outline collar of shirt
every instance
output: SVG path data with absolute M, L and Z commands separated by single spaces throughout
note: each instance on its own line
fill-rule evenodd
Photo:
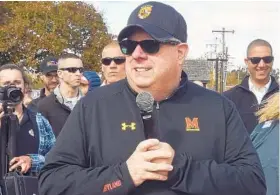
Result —
M 271 80 L 271 76 L 269 80 L 269 81 L 265 86 L 261 87 L 259 87 L 255 86 L 251 80 L 250 76 L 248 82 L 250 91 L 255 95 L 259 104 L 260 104 L 264 96 L 267 92 L 270 86 L 272 81 Z
M 265 92 L 265 94 L 268 90 L 271 84 L 271 76 L 269 80 L 269 81 L 265 86 L 261 87 L 259 87 L 255 86 L 251 80 L 251 78 L 250 76 L 248 82 L 249 80 L 249 87 L 250 91 L 254 92 L 252 91 Z
M 100 86 L 104 86 L 108 84 L 107 83 L 105 79 Z
M 59 86 L 60 88 L 59 84 L 54 90 L 54 93 L 57 99 L 61 104 L 65 104 L 65 102 L 66 104 L 65 99 L 62 95 L 60 91 L 60 90 Z M 82 96 L 83 98 L 83 95 L 80 89 L 79 89 L 77 97 L 78 101 Z

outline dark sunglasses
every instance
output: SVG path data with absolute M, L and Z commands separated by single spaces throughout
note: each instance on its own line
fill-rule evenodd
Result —
M 149 54 L 154 54 L 158 52 L 160 48 L 160 44 L 164 44 L 177 45 L 181 43 L 178 41 L 171 41 L 161 42 L 154 40 L 132 41 L 134 40 L 124 40 L 119 43 L 120 45 L 121 50 L 123 54 L 127 55 L 131 55 L 134 51 L 138 44 L 139 45 L 140 45 L 144 52 L 148 53 Z
M 113 58 L 108 57 L 104 58 L 101 60 L 102 64 L 106 65 L 106 66 L 110 65 L 113 60 L 114 62 L 114 63 L 118 65 L 122 64 L 126 61 L 125 57 L 115 57 Z
M 58 70 L 62 70 L 67 71 L 71 73 L 75 73 L 79 70 L 80 74 L 81 73 L 84 71 L 84 68 L 80 67 L 70 67 L 68 68 L 61 68 Z
M 261 60 L 263 60 L 265 64 L 266 63 L 271 63 L 274 59 L 274 57 L 272 56 L 267 56 L 263 57 L 254 57 L 248 58 L 251 62 L 253 64 L 259 64 Z

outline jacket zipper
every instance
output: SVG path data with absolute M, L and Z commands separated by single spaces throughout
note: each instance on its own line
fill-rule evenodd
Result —
M 161 139 L 160 132 L 160 124 L 159 109 L 160 109 L 159 102 L 156 102 L 156 115 L 155 119 L 156 117 L 155 122 L 155 126 L 156 134 L 156 138 Z

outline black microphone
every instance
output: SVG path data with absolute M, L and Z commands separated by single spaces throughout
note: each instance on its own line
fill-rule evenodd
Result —
M 144 126 L 144 130 L 145 138 L 157 138 L 157 133 L 154 120 L 153 119 L 153 111 L 154 99 L 152 95 L 148 92 L 142 92 L 137 95 L 136 100 L 137 106 L 139 107 L 140 111 Z

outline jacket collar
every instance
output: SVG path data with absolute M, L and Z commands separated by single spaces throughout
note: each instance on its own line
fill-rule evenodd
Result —
M 42 88 L 40 91 L 40 98 L 46 97 L 45 90 L 45 88 Z
M 267 93 L 268 93 L 278 88 L 279 90 L 279 85 L 276 80 L 272 75 L 271 77 L 271 85 L 270 85 Z M 240 85 L 239 86 L 244 89 L 248 91 L 250 91 L 249 86 L 249 76 L 246 76 L 242 81 Z

